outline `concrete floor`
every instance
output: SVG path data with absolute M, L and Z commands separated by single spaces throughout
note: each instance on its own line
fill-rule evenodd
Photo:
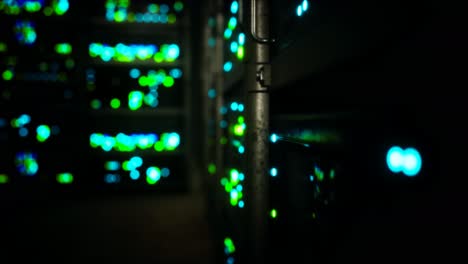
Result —
M 2 210 L 0 223 L 3 230 L 0 239 L 1 260 L 9 259 L 4 263 L 15 263 L 23 260 L 46 261 L 60 261 L 60 263 L 85 263 L 97 261 L 108 263 L 179 263 L 214 263 L 214 250 L 212 237 L 206 217 L 202 196 L 182 195 L 108 197 L 104 198 L 88 199 L 59 200 L 11 204 Z

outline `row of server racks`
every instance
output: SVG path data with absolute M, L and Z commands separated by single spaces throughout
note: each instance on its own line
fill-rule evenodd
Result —
M 0 94 L 0 182 L 0 195 L 15 199 L 44 197 L 50 194 L 82 196 L 87 193 L 97 195 L 136 193 L 185 192 L 191 188 L 188 175 L 191 95 L 190 82 L 190 8 L 185 1 L 153 1 L 107 0 L 89 2 L 61 0 L 31 0 L 27 1 L 0 1 Z
M 437 59 L 440 51 L 426 40 L 436 34 L 432 26 L 438 22 L 433 3 L 419 1 L 384 3 L 369 1 L 318 1 L 207 0 L 202 15 L 204 53 L 202 62 L 203 118 L 205 127 L 204 178 L 213 225 L 216 231 L 217 263 L 264 263 L 282 260 L 301 263 L 334 263 L 419 260 L 453 256 L 452 243 L 440 244 L 448 239 L 441 226 L 452 226 L 450 211 L 457 206 L 447 202 L 451 192 L 461 194 L 449 183 L 457 170 L 449 153 L 457 153 L 455 145 L 464 143 L 463 139 L 450 137 L 460 113 L 456 104 L 462 102 L 443 93 L 421 95 L 416 88 L 439 84 L 446 77 L 439 72 L 441 61 L 425 58 L 431 54 Z

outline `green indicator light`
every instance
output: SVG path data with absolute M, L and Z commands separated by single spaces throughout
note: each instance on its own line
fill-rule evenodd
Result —
M 277 218 L 277 210 L 276 209 L 272 209 L 270 212 L 270 217 L 274 219 Z
M 11 70 L 7 70 L 3 72 L 2 76 L 4 80 L 9 81 L 13 79 L 14 75 L 12 71 Z
M 72 53 L 72 48 L 71 44 L 67 43 L 60 43 L 55 45 L 55 50 L 58 54 L 67 55 Z
M 44 142 L 49 138 L 51 134 L 51 130 L 49 126 L 45 125 L 41 125 L 36 128 L 37 135 L 36 137 L 39 142 Z
M 208 166 L 208 170 L 209 174 L 213 174 L 212 175 L 216 173 L 216 165 L 214 163 L 210 163 Z
M 2 42 L 0 42 L 0 52 L 6 52 L 8 49 L 6 44 Z
M 96 109 L 96 110 L 101 108 L 101 104 L 100 100 L 96 99 L 93 99 L 90 104 L 92 109 Z
M 176 2 L 175 2 L 174 6 L 174 10 L 178 12 L 181 12 L 183 10 L 184 6 L 182 2 L 178 1 Z
M 224 245 L 228 254 L 233 254 L 236 250 L 235 246 L 231 238 L 227 237 L 224 240 Z
M 243 59 L 245 55 L 245 53 L 244 46 L 239 46 L 237 50 L 237 57 L 239 60 L 243 60 Z
M 0 174 L 0 184 L 5 184 L 9 182 L 9 179 L 8 175 L 4 174 Z
M 110 103 L 110 104 L 113 109 L 117 109 L 120 107 L 120 103 L 121 104 L 119 99 L 115 98 L 113 98 Z
M 73 183 L 74 178 L 72 174 L 70 173 L 59 173 L 56 178 L 58 183 L 63 184 L 69 184 Z

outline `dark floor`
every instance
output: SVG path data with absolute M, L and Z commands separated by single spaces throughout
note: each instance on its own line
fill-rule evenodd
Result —
M 0 263 L 15 263 L 23 260 L 46 261 L 61 261 L 58 263 L 85 263 L 97 261 L 109 263 L 214 263 L 213 246 L 202 197 L 191 195 L 168 195 L 166 196 L 150 196 L 105 198 L 67 201 L 62 200 L 44 202 L 40 205 L 32 203 L 9 205 L 7 210 L 2 210 L 0 242 L 5 244 L 0 249 Z

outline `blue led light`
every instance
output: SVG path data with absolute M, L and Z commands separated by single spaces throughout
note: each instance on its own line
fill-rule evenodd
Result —
M 410 177 L 412 177 L 418 174 L 421 169 L 422 165 L 422 161 L 421 157 L 419 153 L 416 149 L 412 148 L 407 148 L 405 152 L 405 160 L 403 168 L 403 173 Z
M 272 143 L 276 143 L 278 139 L 278 136 L 275 134 L 273 134 L 270 136 L 270 140 Z
M 27 128 L 23 127 L 21 128 L 20 128 L 18 132 L 20 137 L 27 137 L 29 132 Z
M 238 43 L 236 42 L 232 42 L 230 46 L 231 53 L 232 52 L 234 53 L 237 52 L 238 48 Z
M 133 180 L 138 180 L 140 177 L 140 172 L 136 170 L 132 170 L 130 173 L 130 178 Z
M 178 79 L 178 78 L 182 77 L 182 72 L 181 70 L 176 68 L 177 69 L 172 69 L 169 74 L 174 78 Z
M 238 205 L 240 209 L 241 208 L 244 208 L 244 201 L 239 201 Z
M 238 178 L 241 182 L 242 181 L 245 179 L 245 175 L 243 173 L 239 173 Z
M 238 2 L 237 1 L 233 1 L 231 5 L 230 10 L 232 14 L 236 14 L 238 12 L 239 6 Z
M 230 72 L 232 70 L 233 66 L 232 62 L 229 61 L 224 64 L 223 68 L 225 72 Z
M 302 3 L 302 9 L 304 12 L 308 10 L 308 8 L 309 4 L 307 0 L 304 0 Z
M 223 120 L 221 121 L 220 122 L 220 127 L 223 128 L 227 128 L 228 124 L 227 121 Z
M 180 56 L 180 51 L 179 46 L 175 44 L 171 44 L 170 46 L 169 44 L 168 53 L 168 57 L 171 58 L 175 59 Z
M 245 44 L 245 35 L 244 33 L 240 33 L 238 37 L 238 42 L 240 46 L 241 44 L 241 46 Z
M 208 90 L 208 96 L 210 99 L 214 99 L 216 96 L 216 90 L 212 88 Z
M 164 177 L 168 177 L 170 174 L 170 170 L 168 168 L 165 168 L 161 169 L 161 176 Z
M 243 112 L 244 110 L 244 105 L 243 104 L 239 104 L 237 109 L 239 112 Z
M 230 106 L 231 110 L 233 111 L 237 111 L 238 109 L 238 103 L 236 102 L 232 102 Z
M 104 180 L 106 183 L 110 184 L 114 184 L 120 182 L 120 175 L 116 174 L 106 174 Z
M 296 14 L 298 17 L 302 16 L 303 12 L 303 10 L 302 5 L 300 5 L 297 7 Z
M 220 108 L 220 113 L 223 115 L 227 113 L 228 109 L 227 108 L 223 106 L 223 107 Z
M 276 177 L 278 174 L 278 170 L 275 168 L 271 168 L 270 170 L 270 174 L 272 177 Z
M 245 150 L 244 146 L 240 146 L 238 149 L 238 151 L 241 155 L 242 154 L 246 151 Z
M 140 77 L 140 71 L 138 69 L 134 68 L 130 70 L 130 77 L 134 79 L 138 79 L 136 78 Z
M 408 148 L 405 150 L 397 146 L 393 146 L 388 150 L 386 160 L 389 170 L 395 173 L 403 172 L 407 176 L 412 177 L 418 174 L 422 167 L 422 159 L 419 152 L 413 148 Z

